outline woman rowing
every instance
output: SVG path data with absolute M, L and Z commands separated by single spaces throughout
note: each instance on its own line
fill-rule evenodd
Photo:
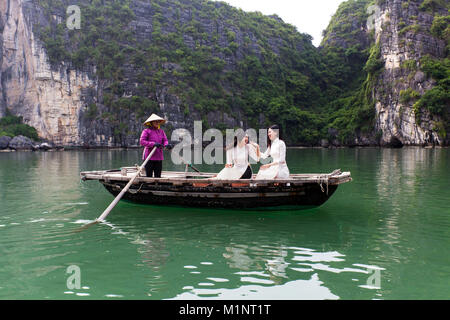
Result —
M 140 144 L 145 147 L 144 150 L 143 157 L 144 161 L 149 155 L 155 146 L 157 149 L 152 156 L 148 162 L 145 167 L 147 177 L 151 177 L 154 175 L 155 178 L 160 178 L 162 170 L 162 161 L 164 160 L 163 151 L 163 147 L 167 147 L 169 150 L 173 147 L 169 144 L 165 132 L 159 127 L 167 121 L 153 113 L 144 123 L 145 128 L 142 133 L 140 139 Z

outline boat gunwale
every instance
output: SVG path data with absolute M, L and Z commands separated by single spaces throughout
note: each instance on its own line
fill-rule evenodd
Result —
M 133 184 L 145 183 L 152 184 L 170 184 L 178 186 L 182 185 L 205 184 L 212 186 L 220 186 L 237 184 L 242 185 L 249 185 L 245 187 L 254 187 L 283 184 L 300 185 L 314 183 L 332 185 L 337 185 L 352 181 L 351 172 L 342 172 L 338 169 L 329 174 L 291 174 L 289 179 L 281 179 L 259 180 L 254 179 L 255 175 L 250 179 L 224 180 L 213 179 L 213 176 L 217 173 L 199 173 L 167 171 L 162 172 L 163 177 L 159 178 L 140 176 L 136 178 Z M 79 173 L 82 180 L 117 181 L 125 182 L 131 180 L 133 175 L 122 175 L 120 170 L 88 171 Z M 173 175 L 170 177 L 164 177 L 164 175 Z M 135 168 L 125 168 L 128 169 L 137 169 Z M 129 171 L 127 173 L 133 173 Z

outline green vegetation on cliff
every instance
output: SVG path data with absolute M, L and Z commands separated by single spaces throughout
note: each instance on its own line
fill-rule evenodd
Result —
M 21 135 L 28 137 L 36 141 L 39 139 L 38 134 L 35 128 L 32 127 L 23 123 L 22 117 L 14 116 L 8 113 L 5 117 L 0 118 L 0 136 L 8 136 L 12 137 L 16 136 Z
M 433 115 L 439 116 L 442 120 L 435 129 L 442 137 L 446 137 L 446 133 L 450 131 L 450 14 L 445 16 L 435 15 L 430 31 L 435 37 L 445 42 L 446 48 L 445 57 L 442 59 L 437 59 L 429 56 L 425 56 L 420 59 L 420 69 L 430 78 L 436 80 L 436 85 L 431 89 L 425 92 L 414 105 L 414 110 L 418 118 L 422 110 L 427 109 Z M 447 8 L 450 6 L 447 2 L 446 4 Z M 443 2 L 438 5 L 444 6 Z
M 71 68 L 88 72 L 98 78 L 101 91 L 98 101 L 87 102 L 85 117 L 91 122 L 106 121 L 114 127 L 115 135 L 128 134 L 129 130 L 123 119 L 133 113 L 139 122 L 153 112 L 159 112 L 160 99 L 157 95 L 161 88 L 177 97 L 180 113 L 188 120 L 203 120 L 204 126 L 226 127 L 223 113 L 244 121 L 246 126 L 255 128 L 277 123 L 286 128 L 285 137 L 288 143 L 315 145 L 324 139 L 350 144 L 359 136 L 374 136 L 375 94 L 379 74 L 384 64 L 380 55 L 380 46 L 366 30 L 367 7 L 375 2 L 368 0 L 350 0 L 342 3 L 324 33 L 324 39 L 319 49 L 312 45 L 310 36 L 299 32 L 276 16 L 265 16 L 258 12 L 244 12 L 225 3 L 205 0 L 149 0 L 145 1 L 121 0 L 35 0 L 46 14 L 48 23 L 36 27 L 49 56 L 50 63 L 56 68 L 63 62 Z M 442 115 L 442 102 L 447 99 L 442 89 L 447 90 L 448 78 L 437 78 L 440 86 L 419 98 L 415 109 L 425 108 Z M 79 5 L 82 13 L 81 30 L 68 30 L 65 25 L 67 5 Z M 439 37 L 448 38 L 448 17 L 436 17 L 431 31 Z M 440 0 L 426 0 L 421 8 L 426 11 L 440 5 Z M 435 68 L 425 61 L 420 64 L 434 73 Z M 60 17 L 59 23 L 52 17 L 56 15 Z
M 324 112 L 326 125 L 325 137 L 330 139 L 337 138 L 343 143 L 351 144 L 353 139 L 361 133 L 368 134 L 372 131 L 375 112 L 375 106 L 373 91 L 380 69 L 384 66 L 380 56 L 380 46 L 374 43 L 364 30 L 368 16 L 367 11 L 370 1 L 350 0 L 341 4 L 326 30 L 324 29 L 321 54 L 322 53 L 328 74 L 326 78 L 329 82 L 326 93 L 330 102 L 326 107 Z M 333 136 L 336 131 L 338 136 Z
M 142 119 L 151 112 L 157 111 L 157 99 L 154 94 L 157 87 L 166 86 L 181 99 L 181 108 L 187 116 L 193 111 L 203 115 L 216 111 L 232 114 L 238 110 L 247 121 L 247 126 L 260 127 L 260 114 L 265 114 L 266 124 L 279 123 L 294 130 L 289 132 L 286 138 L 292 142 L 316 143 L 322 134 L 320 130 L 326 122 L 321 112 L 329 100 L 323 94 L 330 77 L 316 48 L 311 44 L 311 36 L 299 33 L 292 25 L 284 23 L 276 16 L 267 17 L 258 12 L 248 13 L 225 4 L 201 0 L 152 0 L 150 10 L 151 34 L 139 38 L 130 26 L 136 16 L 132 9 L 133 3 L 129 0 L 115 0 L 109 1 L 93 0 L 89 1 L 70 1 L 80 6 L 82 14 L 81 30 L 66 30 L 64 24 L 51 24 L 39 27 L 41 36 L 53 65 L 66 61 L 75 69 L 89 70 L 90 66 L 95 66 L 95 75 L 106 82 L 106 88 L 102 103 L 108 108 L 107 119 L 120 123 L 119 109 L 126 108 Z M 57 11 L 63 16 L 69 1 L 38 0 L 50 18 Z M 140 87 L 133 89 L 133 98 L 122 98 L 131 68 Z M 95 115 L 95 108 L 89 107 L 89 118 L 102 117 L 102 113 Z M 189 11 L 189 18 L 179 13 Z

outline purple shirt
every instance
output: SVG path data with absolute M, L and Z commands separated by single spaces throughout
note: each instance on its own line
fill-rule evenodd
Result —
M 140 140 L 140 144 L 145 147 L 144 151 L 143 160 L 147 158 L 153 148 L 155 143 L 159 143 L 164 146 L 168 146 L 168 140 L 165 133 L 162 129 L 147 128 L 143 130 Z M 157 148 L 150 160 L 164 160 L 162 148 Z

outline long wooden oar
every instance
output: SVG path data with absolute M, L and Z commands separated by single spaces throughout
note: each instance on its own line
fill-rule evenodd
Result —
M 140 173 L 152 156 L 156 150 L 157 149 L 155 146 L 149 155 L 133 177 L 132 178 L 125 187 L 113 201 L 105 210 L 101 215 L 101 216 L 92 222 L 89 223 L 75 230 L 75 232 L 80 232 L 87 229 L 89 227 L 100 222 L 102 222 L 120 200 L 125 193 L 129 189 L 136 178 Z
M 139 175 L 142 170 L 148 162 L 153 155 L 157 148 L 155 146 L 149 155 L 145 160 L 144 163 L 140 166 L 136 173 L 113 201 L 105 210 L 100 216 L 100 217 L 95 220 L 95 222 L 102 222 L 120 200 L 125 193 L 126 193 L 133 183 L 134 181 Z

